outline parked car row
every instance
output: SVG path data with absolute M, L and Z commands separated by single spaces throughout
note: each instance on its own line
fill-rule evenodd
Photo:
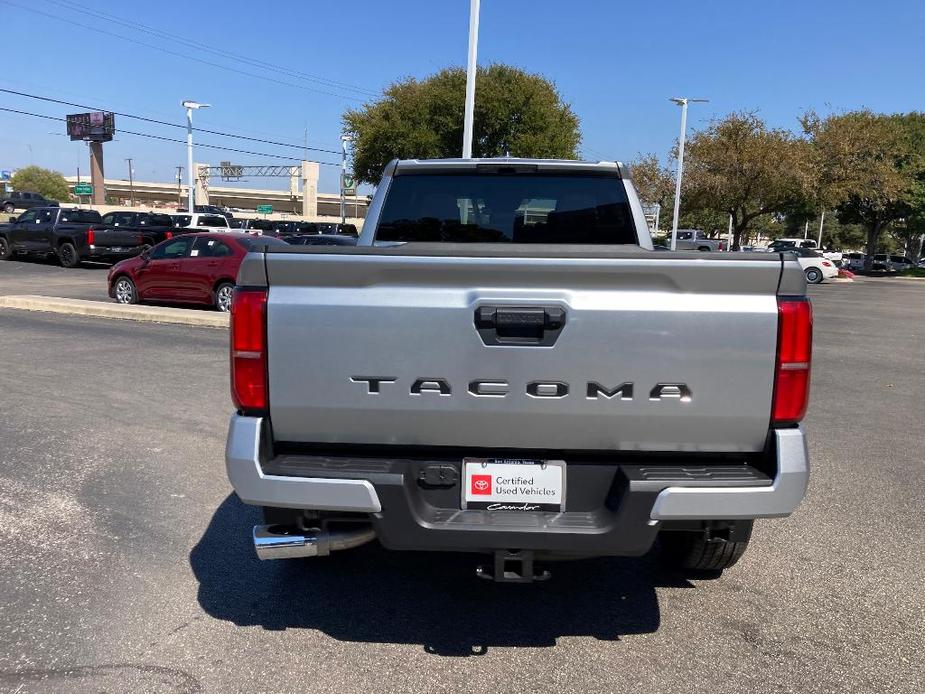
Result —
M 63 267 L 74 268 L 85 260 L 112 262 L 138 254 L 147 246 L 144 235 L 137 232 L 104 226 L 99 212 L 74 208 L 46 207 L 35 207 L 10 220 L 9 224 L 0 225 L 0 260 L 8 260 L 17 255 L 56 256 Z
M 287 220 L 246 219 L 235 219 L 230 223 L 232 229 L 237 229 L 251 233 L 273 236 L 279 238 L 283 238 L 301 235 L 309 235 L 318 234 L 351 236 L 355 238 L 359 235 L 356 226 L 352 224 L 345 224 L 329 222 L 314 222 Z
M 139 255 L 148 249 L 179 236 L 204 232 L 229 233 L 234 232 L 226 216 L 205 212 L 182 213 L 170 215 L 161 213 L 118 210 L 101 215 L 94 210 L 46 205 L 28 209 L 17 217 L 11 217 L 8 224 L 0 224 L 0 259 L 7 260 L 19 255 L 56 257 L 63 266 L 72 268 L 84 261 L 116 262 L 122 259 Z M 300 244 L 307 243 L 297 238 L 307 235 L 324 238 L 310 243 L 349 245 L 356 242 L 357 232 L 355 225 L 347 224 L 260 220 L 241 220 L 241 233 L 290 240 Z
M 898 272 L 917 267 L 922 267 L 925 262 L 925 258 L 919 260 L 918 264 L 912 259 L 907 256 L 900 255 L 878 254 L 871 257 L 859 252 L 845 253 L 844 267 L 852 271 L 864 271 L 866 261 L 870 257 L 869 269 L 873 271 L 886 272 Z

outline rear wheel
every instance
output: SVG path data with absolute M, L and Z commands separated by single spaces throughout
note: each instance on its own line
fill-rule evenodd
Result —
M 216 309 L 222 312 L 228 312 L 231 307 L 234 285 L 227 282 L 221 282 L 215 290 L 214 298 L 214 302 Z
M 0 260 L 8 260 L 13 256 L 12 248 L 6 238 L 0 236 Z
M 820 269 L 814 267 L 810 267 L 805 270 L 806 281 L 812 284 L 817 284 L 821 282 L 823 278 L 823 275 Z
M 114 297 L 117 303 L 124 304 L 133 304 L 138 303 L 138 297 L 137 290 L 131 279 L 125 276 L 121 276 L 116 281 L 114 285 Z
M 721 571 L 734 565 L 742 557 L 749 543 L 753 525 L 753 520 L 737 522 L 725 532 L 721 533 L 702 531 L 696 532 L 678 531 L 664 532 L 659 535 L 662 560 L 670 567 L 683 570 L 696 571 Z
M 12 213 L 16 210 L 15 209 L 14 205 L 8 203 L 4 205 L 3 209 L 5 213 Z
M 80 258 L 75 247 L 72 243 L 66 242 L 58 248 L 58 257 L 62 266 L 66 268 L 75 268 L 81 263 Z

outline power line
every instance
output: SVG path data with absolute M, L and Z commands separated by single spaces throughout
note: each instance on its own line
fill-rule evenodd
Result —
M 317 89 L 301 84 L 276 79 L 224 65 L 148 43 L 141 42 L 134 38 L 128 37 L 96 27 L 36 9 L 5 0 L 6 4 L 30 12 L 49 18 L 122 40 L 138 46 L 142 46 L 171 55 L 250 77 L 333 97 L 353 101 L 362 101 L 361 98 Z
M 44 0 L 46 2 L 74 12 L 86 15 L 146 33 L 205 52 L 246 64 L 318 84 L 327 87 L 346 90 L 369 96 L 378 96 L 377 92 L 355 85 L 299 71 L 276 64 L 239 55 L 223 49 L 205 45 L 199 42 L 134 21 L 126 20 L 105 12 L 95 11 L 66 0 Z
M 339 155 L 339 151 L 304 146 L 291 143 L 287 143 L 217 131 L 200 128 L 195 128 L 199 132 L 220 136 L 245 140 L 266 144 L 296 148 L 300 150 L 308 150 Z M 99 107 L 65 101 L 53 98 L 8 89 L 0 88 L 0 92 L 25 97 L 42 101 L 86 109 L 93 111 L 103 111 L 108 110 Z M 112 111 L 115 115 L 171 127 L 186 129 L 183 125 L 136 115 Z
M 195 147 L 200 147 L 264 157 L 283 159 L 290 161 L 295 161 L 295 158 L 290 156 L 250 151 L 217 145 L 201 143 L 197 143 Z M 152 134 L 120 129 L 119 133 L 163 141 L 181 144 L 185 144 L 184 140 L 166 137 Z M 0 107 L 0 111 L 7 112 L 61 122 L 66 122 L 66 118 L 59 117 L 13 109 L 5 107 Z M 321 165 L 340 167 L 340 163 L 328 162 L 317 162 Z

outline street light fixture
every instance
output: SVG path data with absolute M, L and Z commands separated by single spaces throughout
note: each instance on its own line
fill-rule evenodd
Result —
M 194 205 L 194 182 L 193 159 L 192 122 L 192 113 L 194 109 L 207 108 L 211 106 L 208 104 L 203 104 L 189 100 L 183 100 L 182 105 L 187 111 L 187 141 L 188 175 L 188 211 L 191 215 L 195 210 Z
M 668 99 L 681 107 L 681 126 L 676 181 L 676 188 L 674 202 L 671 242 L 670 246 L 672 251 L 676 250 L 682 177 L 685 143 L 687 112 L 688 103 L 707 103 L 708 99 L 673 97 Z

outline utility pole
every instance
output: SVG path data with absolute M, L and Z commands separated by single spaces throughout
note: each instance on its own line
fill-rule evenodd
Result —
M 688 104 L 694 102 L 707 102 L 707 99 L 694 99 L 678 97 L 671 98 L 669 100 L 681 106 L 681 125 L 676 182 L 671 241 L 670 247 L 673 252 L 676 249 L 682 178 L 686 131 L 687 112 Z
M 344 184 L 347 171 L 347 144 L 350 140 L 349 135 L 342 135 L 341 139 L 342 145 L 342 167 L 340 187 L 340 204 L 341 222 L 342 224 L 346 223 L 346 204 Z
M 467 74 L 465 100 L 464 127 L 462 157 L 469 160 L 472 156 L 475 86 L 477 70 L 477 52 L 480 0 L 470 0 L 470 10 L 469 29 Z
M 821 250 L 822 246 L 822 238 L 823 230 L 825 215 L 825 210 L 823 209 L 821 214 L 819 228 L 817 244 L 817 249 Z
M 210 104 L 202 104 L 189 100 L 184 100 L 181 105 L 187 110 L 187 153 L 188 175 L 188 211 L 191 215 L 195 210 L 194 197 L 194 179 L 193 154 L 192 113 L 194 109 L 209 108 Z
M 133 181 L 133 177 L 132 158 L 127 158 L 129 178 L 130 188 L 130 206 L 133 207 L 135 206 L 135 202 Z
M 178 186 L 177 190 L 178 198 L 178 209 L 182 202 L 182 190 L 181 186 L 182 182 L 182 176 L 183 166 L 177 166 L 177 182 Z

